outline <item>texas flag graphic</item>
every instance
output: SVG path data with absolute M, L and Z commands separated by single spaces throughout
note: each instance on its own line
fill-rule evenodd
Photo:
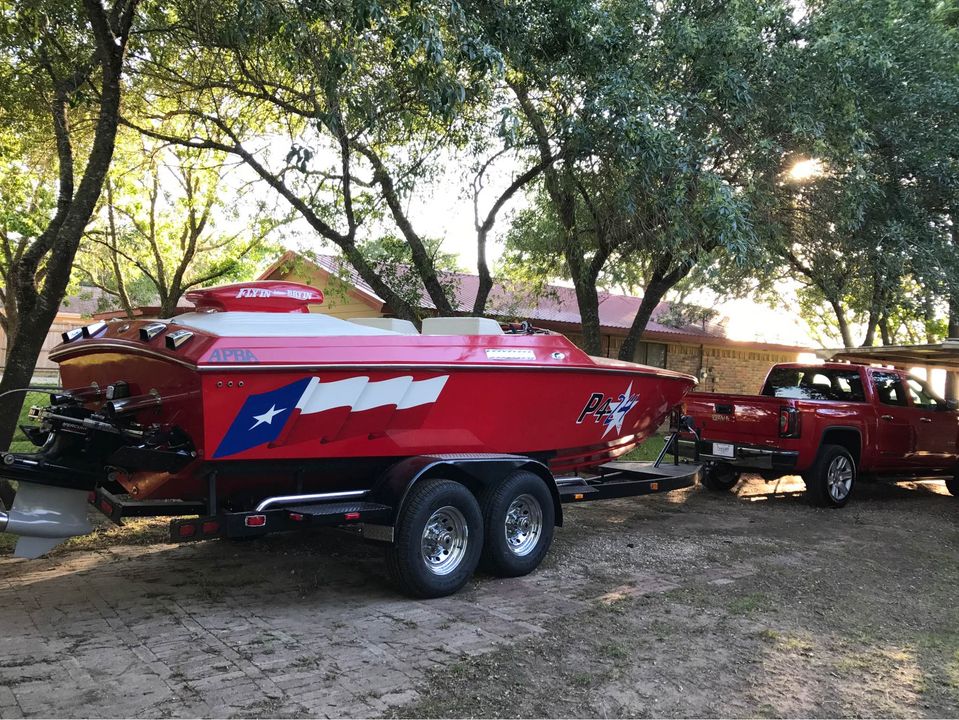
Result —
M 213 455 L 217 458 L 233 455 L 264 444 L 275 447 L 310 441 L 331 441 L 365 435 L 373 438 L 389 429 L 417 428 L 439 397 L 449 376 L 442 376 L 416 381 L 410 375 L 372 382 L 367 376 L 324 382 L 318 377 L 306 377 L 266 393 L 249 395 Z

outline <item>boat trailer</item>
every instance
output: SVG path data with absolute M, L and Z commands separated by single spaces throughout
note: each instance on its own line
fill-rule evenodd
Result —
M 118 525 L 131 518 L 171 517 L 170 536 L 172 542 L 189 542 L 218 538 L 252 538 L 331 525 L 351 531 L 369 540 L 398 545 L 414 505 L 413 496 L 432 481 L 464 486 L 475 497 L 483 500 L 496 485 L 519 475 L 544 481 L 533 484 L 548 488 L 550 509 L 539 508 L 540 527 L 531 524 L 530 515 L 517 516 L 515 535 L 523 537 L 523 528 L 550 535 L 544 553 L 552 536 L 552 525 L 563 525 L 563 505 L 640 496 L 692 487 L 698 482 L 702 465 L 680 455 L 681 435 L 699 435 L 688 417 L 674 419 L 674 426 L 655 462 L 612 461 L 599 466 L 595 474 L 553 477 L 546 463 L 526 456 L 506 454 L 457 454 L 416 456 L 397 461 L 370 488 L 265 497 L 250 508 L 238 511 L 218 506 L 217 485 L 220 468 L 208 472 L 205 500 L 136 499 L 117 491 L 118 485 L 105 484 L 92 469 L 77 469 L 44 460 L 41 454 L 3 453 L 0 475 L 21 482 L 13 508 L 0 513 L 0 530 L 20 534 L 16 554 L 22 557 L 39 557 L 68 537 L 93 531 L 86 514 L 88 504 Z M 397 579 L 406 591 L 422 597 L 442 595 L 456 590 L 411 581 L 401 573 Z M 456 534 L 439 528 L 437 557 L 441 557 Z M 531 571 L 543 557 L 527 560 L 528 569 L 499 573 L 516 576 Z M 452 529 L 457 518 L 452 513 L 448 524 Z

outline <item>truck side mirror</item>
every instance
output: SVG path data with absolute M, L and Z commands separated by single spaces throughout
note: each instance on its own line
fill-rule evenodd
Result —
M 959 400 L 952 399 L 948 399 L 946 402 L 946 409 L 950 411 L 954 411 L 959 409 Z

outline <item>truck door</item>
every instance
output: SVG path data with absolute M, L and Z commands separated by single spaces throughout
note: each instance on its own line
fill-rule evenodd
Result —
M 886 470 L 909 469 L 914 468 L 915 436 L 913 410 L 908 404 L 905 388 L 901 378 L 897 373 L 890 371 L 871 371 L 873 389 L 877 397 L 876 411 L 878 415 L 877 446 L 877 469 Z
M 907 377 L 906 383 L 914 417 L 916 421 L 916 460 L 923 467 L 931 469 L 946 469 L 955 463 L 959 433 L 959 416 L 946 408 L 945 403 L 936 398 L 929 390 L 926 384 L 915 378 Z

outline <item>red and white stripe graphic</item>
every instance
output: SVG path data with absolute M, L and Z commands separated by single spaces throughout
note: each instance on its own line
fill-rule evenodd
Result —
M 288 445 L 310 441 L 331 441 L 364 435 L 375 436 L 391 429 L 409 429 L 419 427 L 439 397 L 449 377 L 443 376 L 418 381 L 409 375 L 373 382 L 367 377 L 361 376 L 323 383 L 319 377 L 312 378 L 281 433 L 271 446 Z

